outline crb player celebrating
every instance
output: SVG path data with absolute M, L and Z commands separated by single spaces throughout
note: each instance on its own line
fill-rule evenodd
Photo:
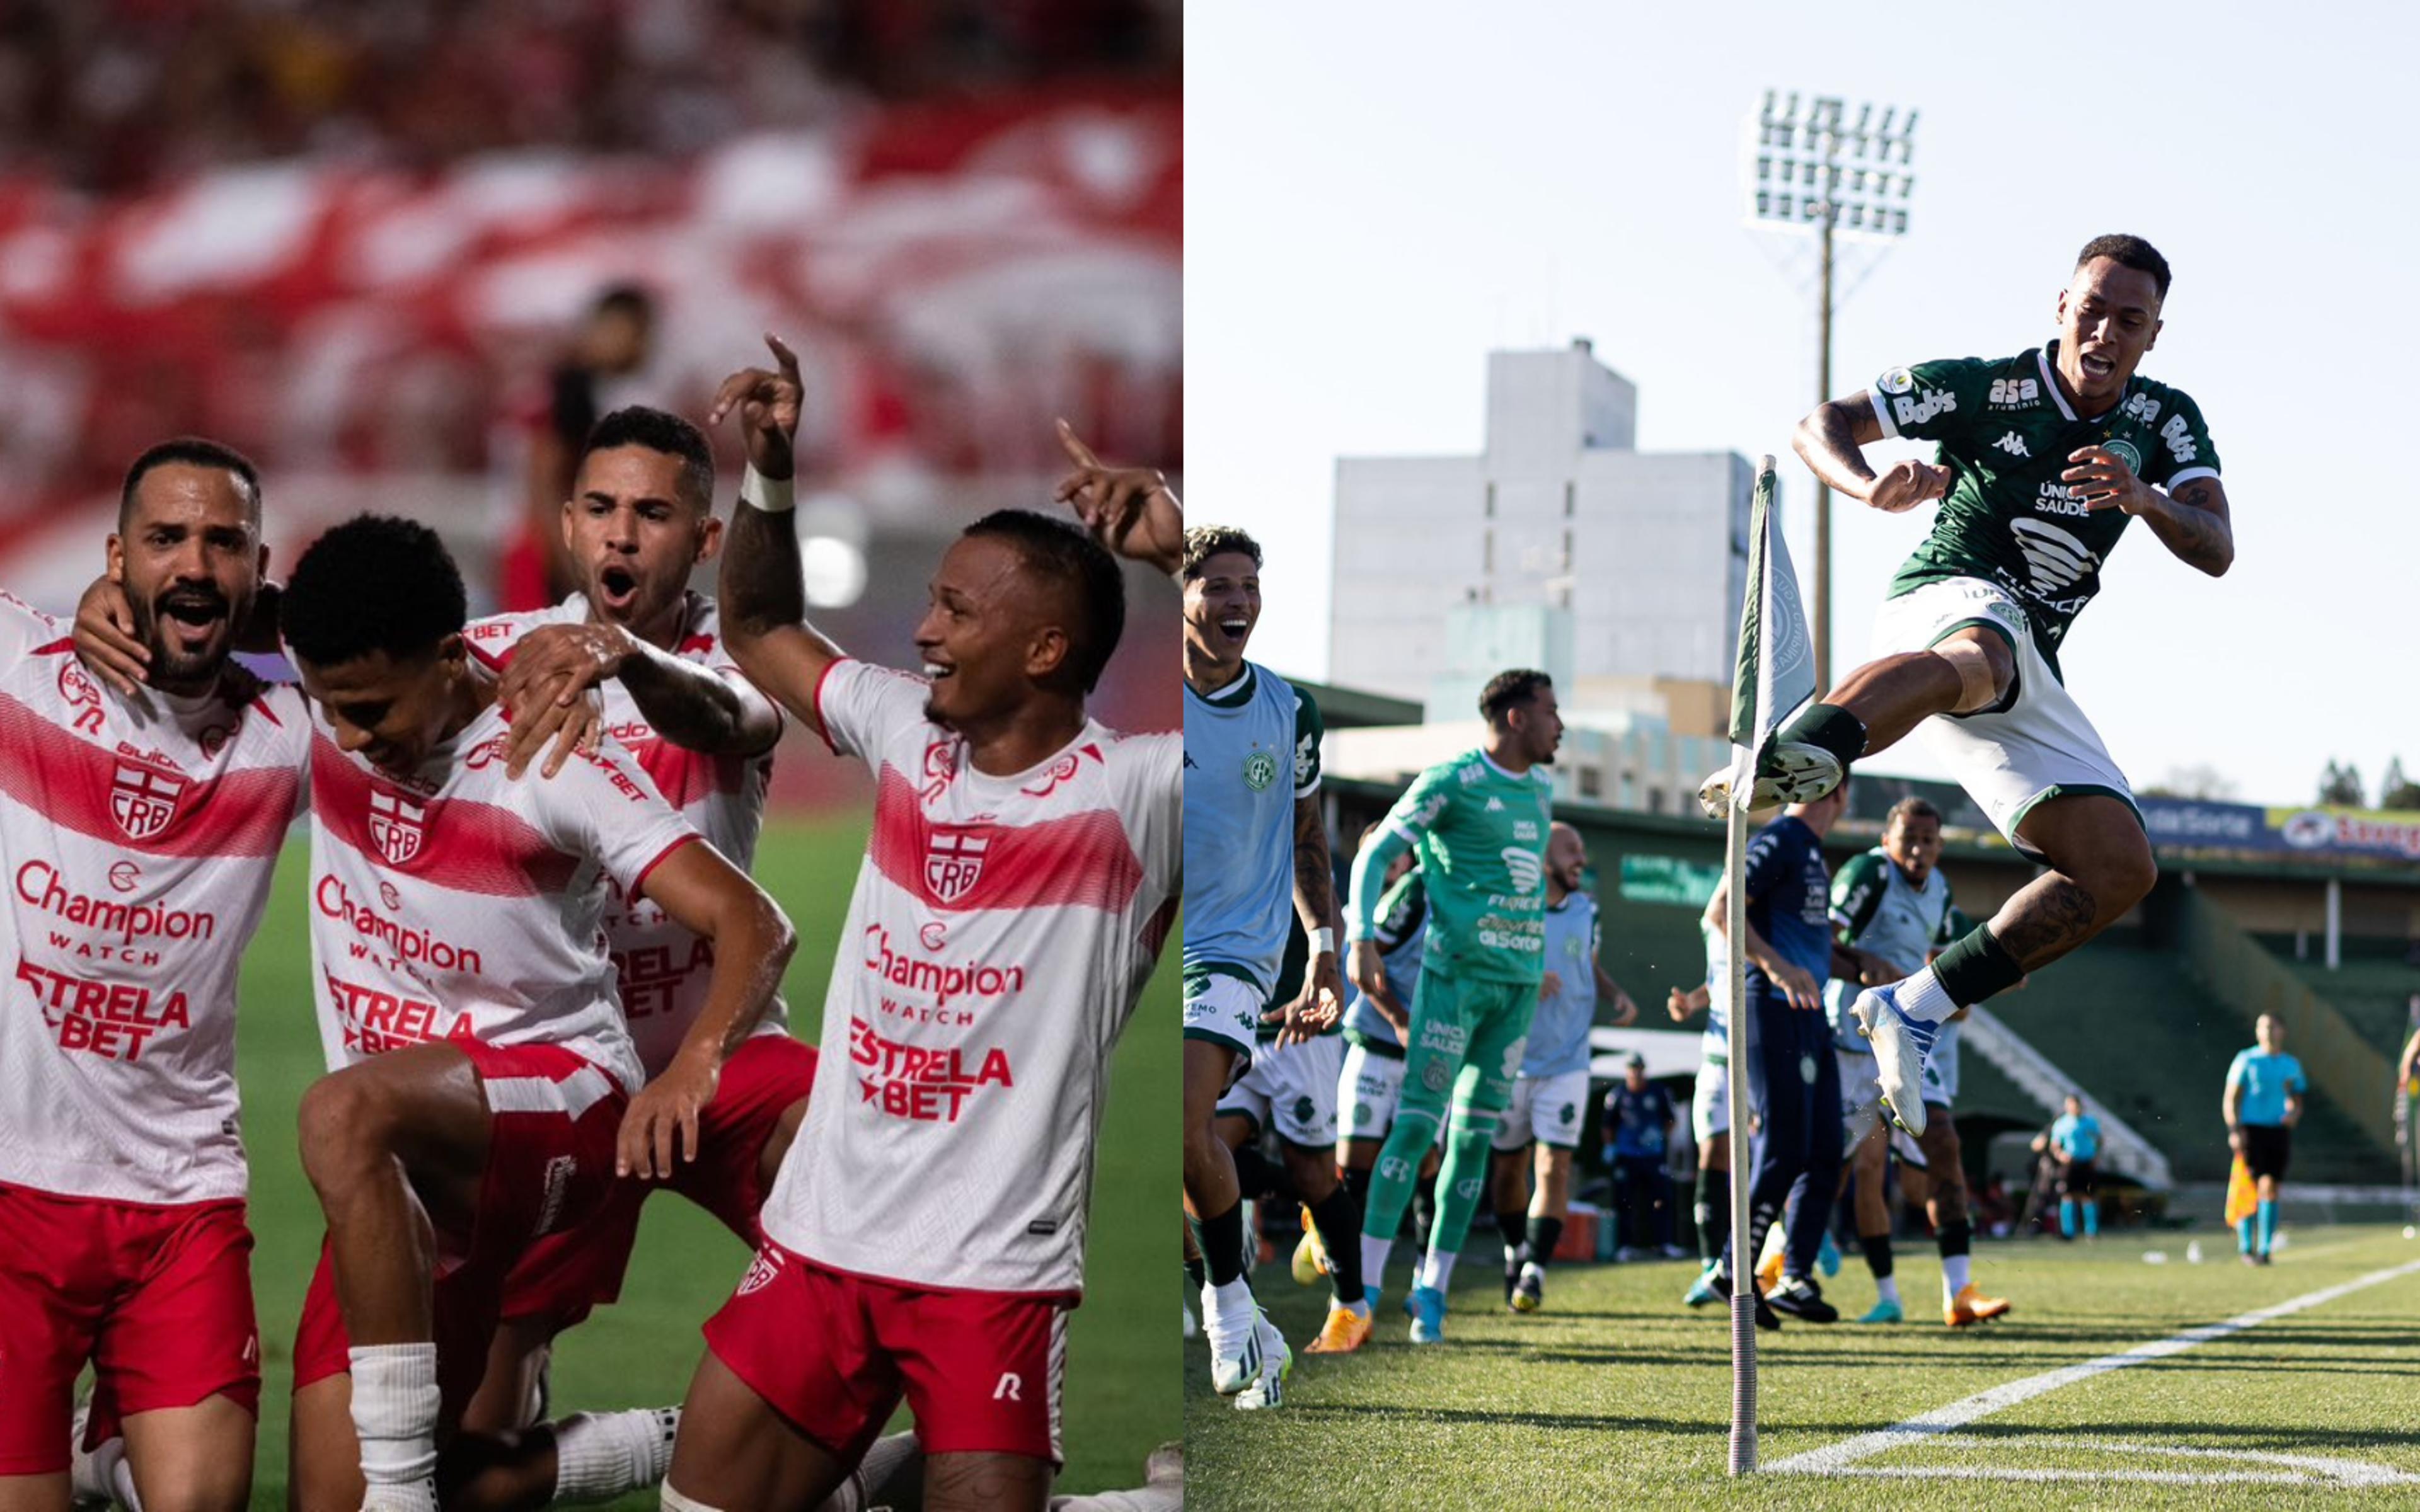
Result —
M 1283 1341 L 1260 1314 L 1245 1278 L 1241 1196 L 1229 1144 L 1214 1130 L 1214 1121 L 1275 1110 L 1291 1164 L 1323 1167 L 1325 1192 L 1313 1211 L 1333 1257 L 1341 1247 L 1337 1313 L 1323 1335 L 1336 1350 L 1357 1348 L 1370 1328 L 1357 1273 L 1358 1219 L 1332 1173 L 1334 1095 L 1342 1043 L 1314 1030 L 1333 1022 L 1338 1009 L 1334 887 L 1317 788 L 1320 721 L 1313 702 L 1244 656 L 1260 612 L 1261 548 L 1249 534 L 1226 526 L 1188 529 L 1184 538 L 1185 833 L 1187 920 L 1184 946 L 1186 1112 L 1185 1187 L 1198 1223 L 1207 1275 L 1202 1300 L 1215 1389 L 1248 1408 L 1272 1406 L 1286 1365 Z M 1299 1043 L 1293 1031 L 1257 1050 L 1254 1039 L 1286 949 L 1289 905 L 1299 915 L 1311 945 L 1301 1003 L 1320 1020 Z M 1307 1103 L 1312 1118 L 1292 1117 L 1296 1102 Z M 1250 1068 L 1230 1093 L 1236 1066 Z
M 2173 555 L 2213 577 L 2227 571 L 2235 551 L 2218 457 L 2198 409 L 2186 393 L 2136 375 L 2158 332 L 2171 272 L 2164 256 L 2136 236 L 2105 236 L 2086 243 L 2055 306 L 2058 337 L 2011 359 L 1938 361 L 1885 372 L 1871 391 L 1827 402 L 1799 424 L 1794 447 L 1823 483 L 1888 513 L 1943 500 L 1930 537 L 1901 568 L 1875 622 L 1877 656 L 1792 721 L 1760 756 L 1753 808 L 1828 793 L 1857 758 L 1885 749 L 1917 726 L 2013 845 L 2049 869 L 1913 978 L 1861 994 L 1852 1011 L 1874 1044 L 1884 1098 L 1898 1122 L 1921 1132 L 1921 1066 L 1937 1025 L 1962 1007 L 1987 999 L 2108 927 L 2151 888 L 2156 863 L 2125 779 L 2061 682 L 2056 656 L 2070 625 L 2099 591 L 2102 563 L 2136 516 Z M 1902 459 L 1877 475 L 1859 449 L 1886 438 L 1939 442 L 1942 466 Z M 1729 808 L 1728 779 L 1717 773 L 1700 792 L 1710 812 Z
M 6 918 L 16 956 L 10 1008 L 0 1023 L 0 1507 L 67 1507 L 74 1382 L 88 1359 L 97 1369 L 88 1443 L 108 1446 L 78 1491 L 191 1509 L 240 1508 L 249 1498 L 259 1381 L 235 1061 L 237 966 L 262 913 L 281 841 L 301 802 L 310 725 L 297 692 L 264 686 L 227 658 L 265 565 L 258 476 L 248 460 L 218 443 L 187 438 L 150 447 L 129 469 L 106 564 L 129 604 L 145 687 L 89 677 L 70 654 L 65 628 L 11 598 L 0 597 L 0 859 L 11 880 Z
M 1384 832 L 1357 855 L 1352 878 L 1352 979 L 1366 995 L 1386 993 L 1383 959 L 1375 935 L 1382 878 L 1396 853 L 1418 845 L 1431 913 L 1428 950 L 1405 1037 L 1405 1081 L 1395 1121 L 1382 1148 L 1365 1225 L 1363 1282 L 1376 1288 L 1410 1196 L 1413 1173 L 1453 1104 L 1439 1187 L 1439 1211 L 1420 1273 L 1407 1303 L 1414 1344 L 1441 1342 L 1447 1286 L 1484 1180 L 1495 1125 L 1510 1101 L 1544 970 L 1544 858 L 1551 796 L 1546 772 L 1563 730 L 1550 679 L 1542 671 L 1513 669 L 1491 678 L 1478 701 L 1489 730 L 1485 746 L 1422 771 L 1389 812 Z
M 810 1506 L 839 1486 L 905 1396 L 925 1453 L 924 1506 L 1041 1508 L 1056 1464 L 1067 1312 L 1080 1294 L 1092 1173 L 1109 1057 L 1154 966 L 1179 901 L 1182 737 L 1118 734 L 1087 717 L 1086 701 L 1124 630 L 1125 585 L 1108 547 L 1174 575 L 1180 565 L 1182 517 L 1157 474 L 1085 470 L 1067 490 L 1097 541 L 1069 523 L 1011 509 L 978 518 L 941 556 L 915 637 L 922 676 L 853 661 L 808 624 L 790 483 L 801 391 L 796 360 L 776 344 L 776 369 L 746 369 L 725 380 L 708 418 L 737 417 L 751 458 L 719 579 L 726 639 L 749 676 L 833 747 L 864 761 L 877 779 L 875 823 L 826 1000 L 816 1094 L 762 1215 L 767 1240 L 732 1298 L 709 1323 L 662 1499 L 671 1509 Z

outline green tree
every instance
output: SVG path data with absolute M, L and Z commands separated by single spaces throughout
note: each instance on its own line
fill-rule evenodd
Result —
M 2407 779 L 2398 758 L 2391 758 L 2382 779 L 2378 806 L 2382 809 L 2398 810 L 2420 810 L 2420 784 Z
M 2360 808 L 2365 805 L 2364 791 L 2357 766 L 2349 763 L 2340 764 L 2331 759 L 2321 777 L 2317 800 L 2319 805 Z

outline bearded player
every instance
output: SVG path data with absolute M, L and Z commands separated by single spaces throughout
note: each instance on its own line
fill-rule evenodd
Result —
M 1563 731 L 1550 677 L 1521 668 L 1497 673 L 1482 689 L 1478 704 L 1488 728 L 1485 745 L 1422 771 L 1388 812 L 1384 832 L 1357 855 L 1351 887 L 1352 980 L 1366 996 L 1387 995 L 1384 959 L 1376 935 L 1383 879 L 1396 854 L 1417 847 L 1431 914 L 1427 949 L 1406 1031 L 1403 1093 L 1371 1186 L 1362 1273 L 1365 1286 L 1383 1287 L 1385 1265 L 1409 1200 L 1415 1170 L 1446 1123 L 1446 1153 L 1437 1177 L 1438 1215 L 1407 1304 L 1413 1344 L 1441 1343 L 1448 1285 L 1482 1188 L 1496 1126 L 1511 1100 L 1544 969 L 1544 856 L 1550 814 L 1549 766 Z
M 498 698 L 512 713 L 512 752 L 531 760 L 563 717 L 582 717 L 591 688 L 602 697 L 603 723 L 671 804 L 733 865 L 746 871 L 754 854 L 782 715 L 729 657 L 714 602 L 687 589 L 692 569 L 718 552 L 722 524 L 713 517 L 713 460 L 706 436 L 684 418 L 635 406 L 605 416 L 590 434 L 561 517 L 561 535 L 582 588 L 554 609 L 474 621 L 465 634 L 470 652 L 501 671 Z M 466 1429 L 495 1434 L 527 1427 L 553 1337 L 618 1297 L 646 1196 L 667 1187 L 711 1212 L 752 1249 L 761 1237 L 755 1218 L 806 1104 L 816 1052 L 790 1036 L 780 999 L 723 1063 L 714 1098 L 701 1113 L 699 1158 L 677 1166 L 667 1182 L 618 1181 L 587 1223 L 539 1241 L 511 1276 L 484 1387 L 464 1413 Z M 623 1014 L 647 1076 L 664 1074 L 706 1004 L 712 949 L 646 899 L 613 898 L 605 918 Z M 620 1479 L 615 1466 L 587 1462 L 587 1434 L 564 1439 L 558 1496 L 597 1494 Z
M 737 417 L 751 460 L 721 568 L 720 594 L 732 652 L 750 677 L 836 749 L 865 761 L 878 782 L 874 830 L 825 1005 L 817 1091 L 762 1215 L 766 1240 L 733 1297 L 709 1322 L 662 1498 L 667 1508 L 750 1509 L 812 1505 L 839 1486 L 904 1396 L 925 1454 L 925 1507 L 1042 1507 L 1056 1463 L 1067 1311 L 1080 1296 L 1092 1172 L 1109 1057 L 1153 967 L 1179 901 L 1183 780 L 1180 735 L 1122 736 L 1089 717 L 1085 704 L 1124 628 L 1124 579 L 1107 546 L 1174 575 L 1181 562 L 1182 516 L 1158 476 L 1090 468 L 1067 490 L 1096 540 L 1065 522 L 1010 509 L 977 519 L 941 557 L 916 635 L 921 676 L 851 660 L 808 624 L 792 507 L 793 442 L 801 394 L 796 359 L 776 342 L 774 369 L 747 368 L 725 381 L 708 418 Z
M 300 807 L 308 722 L 293 690 L 266 687 L 228 658 L 266 567 L 258 476 L 245 457 L 212 441 L 183 438 L 148 448 L 127 471 L 106 573 L 123 593 L 142 656 L 141 687 L 94 679 L 73 657 L 65 626 L 0 594 L 0 857 L 10 879 L 7 915 L 17 958 L 8 1011 L 0 1020 L 0 1507 L 62 1509 L 69 1505 L 72 1393 L 87 1361 L 97 1371 L 86 1444 L 110 1446 L 79 1491 L 185 1508 L 240 1508 L 249 1498 L 260 1376 L 246 1212 L 247 1170 L 234 1073 L 239 957 L 260 919 L 283 833 Z
M 1851 1011 L 1874 1047 L 1883 1097 L 1895 1119 L 1913 1133 L 1924 1127 L 1920 1072 L 1936 1026 L 1960 1008 L 1985 1000 L 2107 928 L 2151 889 L 2157 866 L 2126 780 L 2061 681 L 2057 654 L 2074 619 L 2100 591 L 2102 563 L 2136 517 L 2175 557 L 2213 577 L 2226 573 L 2235 557 L 2228 501 L 2209 432 L 2193 399 L 2135 371 L 2157 339 L 2171 276 L 2167 261 L 2142 238 L 2106 235 L 2086 244 L 2055 306 L 2057 338 L 2010 359 L 1940 361 L 1889 370 L 1869 390 L 1823 404 L 1799 424 L 1793 445 L 1825 485 L 1890 514 L 1942 500 L 1931 534 L 1900 571 L 1875 622 L 1877 655 L 1786 726 L 1761 755 L 1752 808 L 1829 793 L 1859 757 L 1883 751 L 1916 727 L 2011 843 L 2047 870 L 1920 972 L 1860 995 Z M 1937 441 L 1940 465 L 1902 459 L 1877 474 L 1860 449 L 1888 438 Z M 1728 779 L 1717 773 L 1700 791 L 1710 812 L 1728 810 Z

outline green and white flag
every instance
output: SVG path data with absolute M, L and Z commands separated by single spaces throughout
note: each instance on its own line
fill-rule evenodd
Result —
M 1816 693 L 1812 643 L 1795 574 L 1775 516 L 1776 471 L 1772 456 L 1763 457 L 1753 490 L 1747 582 L 1739 638 L 1730 735 L 1737 760 L 1750 764 L 1767 737 Z

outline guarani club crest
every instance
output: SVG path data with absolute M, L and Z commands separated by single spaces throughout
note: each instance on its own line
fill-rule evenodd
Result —
M 368 798 L 368 834 L 378 853 L 390 866 L 404 866 L 419 854 L 424 844 L 426 816 L 424 805 L 401 794 L 374 788 Z
M 1274 782 L 1278 773 L 1278 763 L 1274 754 L 1267 750 L 1255 748 L 1244 761 L 1243 774 L 1246 784 L 1252 793 L 1264 792 Z
M 929 892 L 942 904 L 954 903 L 967 895 L 978 882 L 991 840 L 970 829 L 956 829 L 936 825 L 928 835 L 923 877 Z
M 178 771 L 121 758 L 114 769 L 110 798 L 111 811 L 123 831 L 134 841 L 147 841 L 163 833 L 175 819 L 179 802 L 190 785 L 188 779 Z

